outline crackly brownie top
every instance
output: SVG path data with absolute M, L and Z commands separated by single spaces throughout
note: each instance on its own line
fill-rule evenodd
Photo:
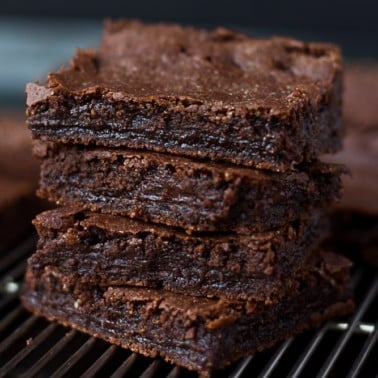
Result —
M 272 114 L 300 102 L 318 101 L 320 96 L 329 89 L 336 75 L 341 69 L 341 58 L 338 48 L 331 45 L 310 43 L 306 44 L 292 39 L 277 37 L 270 39 L 254 39 L 243 34 L 222 28 L 210 31 L 171 24 L 154 24 L 148 25 L 135 21 L 106 21 L 102 43 L 96 51 L 89 50 L 79 51 L 72 61 L 70 67 L 49 75 L 45 86 L 28 85 L 28 104 L 31 105 L 54 94 L 69 93 L 80 95 L 102 93 L 116 100 L 126 100 L 140 102 L 175 102 L 177 106 L 208 105 L 215 109 L 254 108 L 270 109 Z

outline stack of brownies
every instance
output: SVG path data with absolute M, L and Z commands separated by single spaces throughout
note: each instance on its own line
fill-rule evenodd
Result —
M 103 41 L 98 50 L 79 51 L 69 67 L 48 76 L 46 84 L 29 84 L 27 88 L 28 120 L 34 140 L 34 152 L 42 161 L 39 195 L 63 207 L 39 215 L 34 221 L 40 237 L 36 253 L 29 260 L 22 302 L 32 312 L 148 356 L 160 355 L 167 360 L 207 375 L 241 357 L 262 349 L 335 316 L 344 315 L 353 309 L 349 281 L 350 262 L 344 258 L 320 250 L 319 245 L 327 232 L 327 222 L 323 212 L 340 196 L 342 166 L 320 163 L 318 154 L 337 151 L 341 145 L 342 128 L 340 124 L 342 75 L 341 58 L 337 47 L 321 44 L 307 44 L 284 38 L 258 40 L 222 28 L 208 31 L 171 25 L 145 25 L 138 22 L 110 21 L 105 24 Z

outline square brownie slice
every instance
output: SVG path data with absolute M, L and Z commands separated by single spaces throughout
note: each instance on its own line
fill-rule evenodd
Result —
M 213 370 L 222 368 L 239 358 L 273 346 L 279 341 L 319 325 L 326 320 L 350 313 L 353 309 L 353 303 L 348 285 L 350 263 L 345 259 L 333 254 L 325 254 L 318 265 L 314 266 L 312 270 L 303 273 L 298 292 L 290 293 L 278 303 L 268 304 L 245 301 L 201 298 L 177 294 L 161 290 L 127 287 L 103 287 L 78 284 L 72 288 L 66 286 L 60 279 L 50 272 L 43 272 L 39 275 L 28 274 L 22 298 L 23 303 L 27 309 L 36 314 L 131 350 L 151 357 L 160 356 L 168 361 L 199 372 L 203 378 L 209 376 Z
M 52 146 L 35 140 L 34 151 L 41 159 L 41 177 L 38 195 L 62 206 L 73 206 L 83 209 L 139 219 L 148 222 L 179 227 L 189 233 L 198 232 L 231 231 L 246 234 L 253 232 L 275 229 L 297 219 L 300 213 L 302 217 L 316 209 L 325 208 L 339 198 L 341 191 L 341 174 L 346 171 L 342 166 L 318 163 L 309 164 L 298 170 L 281 173 L 257 170 L 224 163 L 201 162 L 177 156 L 131 150 L 96 148 L 58 144 Z
M 28 84 L 27 89 L 28 119 L 34 138 L 53 141 L 141 149 L 215 160 L 280 171 L 290 169 L 294 164 L 313 159 L 321 153 L 334 152 L 341 147 L 341 105 L 342 61 L 339 49 L 332 45 L 302 42 L 286 38 L 256 39 L 222 28 L 210 31 L 167 24 L 146 25 L 136 21 L 121 21 L 106 21 L 103 41 L 97 50 L 78 51 L 70 66 L 48 76 L 46 84 Z
M 69 286 L 80 281 L 81 285 L 97 284 L 102 286 L 127 285 L 161 288 L 194 296 L 227 297 L 244 299 L 251 298 L 265 302 L 271 302 L 281 294 L 284 280 L 294 291 L 296 283 L 294 276 L 306 263 L 310 255 L 324 237 L 327 229 L 324 219 L 320 214 L 315 214 L 311 219 L 290 223 L 275 230 L 247 235 L 241 235 L 229 233 L 202 236 L 188 235 L 178 229 L 139 222 L 127 218 L 94 213 L 70 208 L 60 208 L 39 214 L 34 222 L 40 238 L 37 247 L 37 251 L 29 260 L 29 268 L 37 276 L 50 271 L 55 277 L 64 277 L 64 283 Z

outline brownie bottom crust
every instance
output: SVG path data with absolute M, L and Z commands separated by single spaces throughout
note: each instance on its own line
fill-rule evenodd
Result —
M 213 370 L 222 368 L 240 358 L 272 346 L 279 341 L 316 326 L 329 319 L 347 314 L 354 309 L 350 291 L 345 284 L 336 285 L 331 279 L 321 279 L 302 282 L 299 293 L 288 297 L 276 304 L 270 305 L 255 302 L 200 298 L 171 293 L 166 291 L 141 288 L 121 287 L 102 288 L 97 286 L 87 287 L 79 285 L 70 289 L 51 274 L 40 277 L 29 276 L 22 295 L 22 300 L 25 307 L 33 313 L 131 350 L 149 357 L 161 356 L 165 360 L 198 372 L 203 376 L 209 376 Z
M 222 296 L 243 299 L 252 298 L 269 302 L 282 295 L 284 282 L 286 287 L 295 286 L 294 274 L 302 268 L 325 234 L 327 229 L 324 217 L 318 213 L 309 220 L 300 221 L 272 231 L 247 235 L 228 234 L 200 236 L 188 235 L 180 230 L 135 221 L 130 219 L 82 211 L 72 208 L 60 208 L 39 214 L 34 222 L 40 237 L 36 252 L 29 260 L 29 265 L 35 276 L 49 272 L 63 279 L 65 284 L 71 286 L 76 283 L 105 286 L 116 285 L 127 285 L 160 288 L 195 296 L 218 297 Z

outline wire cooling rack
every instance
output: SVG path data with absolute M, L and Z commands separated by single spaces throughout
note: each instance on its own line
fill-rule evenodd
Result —
M 23 309 L 18 298 L 27 258 L 34 251 L 35 237 L 31 236 L 14 247 L 0 250 L 0 377 L 85 377 L 144 377 L 196 377 L 195 373 L 164 362 L 159 358 L 153 359 L 144 357 L 62 326 L 32 315 Z M 274 348 L 243 359 L 225 369 L 214 374 L 215 377 L 327 377 L 375 377 L 378 373 L 377 353 L 378 319 L 377 301 L 378 291 L 378 272 L 366 266 L 360 266 L 355 269 L 353 280 L 356 297 L 357 309 L 353 315 L 339 322 L 329 322 L 320 328 L 289 339 Z

